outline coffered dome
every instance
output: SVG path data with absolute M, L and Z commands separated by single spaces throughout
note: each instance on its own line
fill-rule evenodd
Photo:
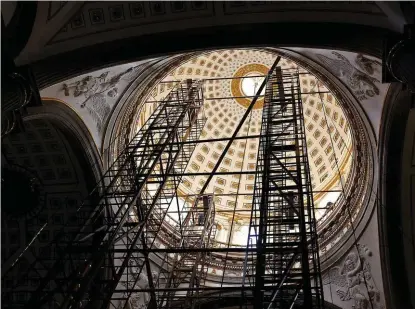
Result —
M 212 171 L 227 142 L 219 140 L 231 136 L 276 57 L 275 53 L 263 50 L 244 49 L 214 51 L 196 55 L 169 70 L 165 76 L 156 83 L 143 102 L 141 110 L 135 115 L 133 135 L 138 131 L 157 106 L 158 102 L 164 99 L 177 82 L 187 79 L 202 80 L 204 99 L 204 115 L 207 121 L 199 138 L 207 142 L 197 144 L 186 170 L 188 174 L 208 173 Z M 341 190 L 340 175 L 343 181 L 347 181 L 351 166 L 353 147 L 349 123 L 341 107 L 333 94 L 312 74 L 289 59 L 282 58 L 279 64 L 283 69 L 299 71 L 304 111 L 309 161 L 316 208 L 316 219 L 322 218 L 327 209 L 337 202 Z M 244 226 L 248 225 L 254 187 L 257 157 L 262 118 L 263 96 L 256 103 L 251 113 L 243 125 L 238 135 L 241 139 L 234 141 L 221 164 L 218 171 L 211 181 L 205 193 L 215 193 L 218 223 L 225 226 L 235 222 L 240 225 L 242 234 L 234 239 L 234 243 L 242 243 Z M 198 194 L 205 183 L 207 175 L 184 175 L 178 194 L 183 197 Z M 233 171 L 233 175 L 225 174 Z

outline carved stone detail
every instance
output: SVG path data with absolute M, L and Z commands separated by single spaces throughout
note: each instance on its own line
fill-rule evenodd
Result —
M 383 309 L 385 308 L 379 291 L 376 286 L 375 280 L 372 276 L 370 260 L 373 255 L 371 251 L 366 245 L 358 244 L 358 252 L 353 251 L 348 254 L 340 266 L 336 266 L 330 269 L 323 277 L 323 284 L 326 285 L 331 284 L 339 287 L 336 292 L 341 301 L 353 301 L 352 309 Z
M 140 70 L 141 66 L 136 66 L 127 69 L 121 73 L 111 76 L 110 72 L 107 71 L 98 76 L 88 75 L 69 84 L 63 83 L 62 88 L 66 97 L 71 95 L 76 98 L 81 97 L 85 98 L 81 102 L 77 102 L 81 108 L 85 108 L 93 119 L 100 133 L 103 131 L 104 125 L 107 118 L 111 111 L 111 107 L 106 99 L 118 96 L 118 83 L 123 80 L 129 82 L 133 80 Z
M 330 58 L 321 54 L 317 54 L 318 59 L 324 64 L 328 66 L 332 72 L 347 84 L 352 90 L 359 100 L 365 100 L 369 97 L 373 97 L 379 95 L 380 91 L 376 84 L 381 82 L 370 75 L 372 75 L 380 64 L 379 62 L 370 59 L 360 54 L 358 54 L 355 61 L 358 67 L 364 70 L 365 72 L 358 69 L 353 65 L 350 62 L 344 55 L 334 51 L 331 53 L 337 58 Z

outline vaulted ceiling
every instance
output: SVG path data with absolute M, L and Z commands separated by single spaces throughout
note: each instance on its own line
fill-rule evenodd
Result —
M 146 58 L 150 56 L 187 51 L 198 49 L 249 45 L 288 46 L 309 46 L 359 50 L 379 57 L 382 49 L 382 38 L 389 33 L 399 33 L 403 31 L 403 25 L 408 22 L 400 5 L 395 3 L 369 2 L 360 3 L 326 2 L 306 2 L 302 3 L 257 1 L 251 2 L 215 2 L 199 1 L 168 3 L 164 2 L 40 2 L 28 5 L 13 1 L 7 4 L 1 4 L 9 41 L 21 47 L 13 51 L 13 57 L 17 65 L 34 64 L 34 73 L 41 88 L 66 77 L 78 75 L 92 70 L 97 67 Z M 13 42 L 14 38 L 18 38 L 19 42 Z M 272 37 L 267 33 L 276 33 Z M 181 44 L 174 44 L 179 40 Z
M 265 75 L 275 60 L 276 54 L 272 52 L 250 49 L 237 49 L 208 52 L 194 57 L 169 71 L 166 76 L 156 84 L 145 100 L 141 112 L 137 113 L 133 133 L 137 132 L 157 106 L 160 101 L 164 99 L 178 81 L 189 79 L 203 80 L 204 112 L 207 121 L 201 134 L 200 140 L 227 138 L 231 136 L 252 99 L 248 94 L 244 93 L 244 86 L 242 77 Z M 317 78 L 290 60 L 283 58 L 280 63 L 282 70 L 298 70 L 302 73 L 300 78 L 307 136 L 307 142 L 313 189 L 317 191 L 329 191 L 339 187 L 339 178 L 338 167 L 346 181 L 350 169 L 353 145 L 348 121 L 335 97 Z M 215 177 L 206 191 L 218 195 L 216 204 L 219 209 L 230 209 L 226 216 L 230 216 L 233 209 L 251 209 L 255 178 L 253 173 L 249 175 L 226 175 Z M 255 171 L 257 160 L 259 138 L 252 137 L 247 140 L 235 141 L 225 157 L 219 171 Z M 226 143 L 217 141 L 200 144 L 196 147 L 188 166 L 188 172 L 211 172 Z M 251 116 L 242 128 L 239 136 L 258 136 L 261 132 L 263 97 L 257 103 Z M 197 194 L 205 183 L 205 176 L 185 176 L 180 187 L 182 194 Z M 328 202 L 336 202 L 336 197 L 331 200 L 324 200 L 321 206 L 324 210 Z M 328 194 L 316 193 L 316 202 Z M 240 219 L 249 217 L 249 212 L 240 212 Z M 324 214 L 325 210 L 316 216 L 319 218 Z M 245 195 L 238 198 L 235 194 Z
M 331 2 L 313 2 L 301 3 L 257 1 L 251 2 L 220 2 L 198 1 L 169 3 L 158 1 L 152 2 L 39 2 L 33 31 L 26 47 L 17 59 L 19 63 L 32 62 L 48 56 L 99 43 L 112 41 L 130 37 L 136 37 L 168 31 L 174 31 L 200 27 L 239 24 L 242 17 L 246 24 L 267 23 L 278 21 L 280 23 L 293 22 L 347 23 L 379 27 L 401 32 L 405 19 L 398 6 L 391 4 L 381 4 L 374 2 L 357 2 L 353 3 Z M 303 32 L 309 31 L 304 27 Z

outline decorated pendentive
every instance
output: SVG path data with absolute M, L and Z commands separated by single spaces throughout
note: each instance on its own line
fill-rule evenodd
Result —
M 384 309 L 383 300 L 372 273 L 371 260 L 373 257 L 373 253 L 367 245 L 363 244 L 357 244 L 357 249 L 347 254 L 340 266 L 333 267 L 326 272 L 323 277 L 323 284 L 328 285 L 330 284 L 336 287 L 336 292 L 341 301 L 345 302 L 349 301 L 353 303 L 352 307 L 355 309 Z
M 78 99 L 77 104 L 81 109 L 85 109 L 93 119 L 97 127 L 98 132 L 101 133 L 104 127 L 105 122 L 111 111 L 112 107 L 109 102 L 109 98 L 116 98 L 119 94 L 120 88 L 119 83 L 130 83 L 136 76 L 141 66 L 133 66 L 117 74 L 115 74 L 109 71 L 104 72 L 97 76 L 89 75 L 76 80 L 70 83 L 64 83 L 62 86 L 62 90 L 66 97 L 72 96 Z M 125 88 L 125 84 L 121 88 Z

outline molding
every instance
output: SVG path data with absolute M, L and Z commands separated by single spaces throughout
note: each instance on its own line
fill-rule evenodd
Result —
M 103 139 L 101 147 L 100 152 L 103 158 L 104 165 L 107 169 L 109 160 L 108 155 L 108 150 L 113 144 L 114 140 L 118 138 L 116 130 L 117 131 L 119 123 L 118 119 L 123 116 L 128 105 L 126 103 L 135 99 L 135 92 L 137 91 L 137 87 L 143 83 L 152 73 L 153 67 L 158 65 L 164 61 L 166 61 L 166 58 L 161 58 L 154 61 L 149 61 L 149 63 L 146 63 L 146 68 L 140 72 L 140 73 L 130 85 L 129 85 L 120 98 L 113 107 L 111 114 L 108 118 L 106 127 L 103 135 Z
M 380 58 L 382 53 L 382 40 L 390 30 L 358 25 L 333 23 L 258 23 L 258 24 L 225 26 L 208 26 L 199 28 L 158 33 L 123 39 L 98 44 L 63 53 L 32 63 L 33 71 L 40 89 L 76 76 L 107 67 L 145 59 L 151 57 L 171 55 L 177 53 L 215 49 L 257 46 L 266 47 L 270 46 L 277 47 L 287 46 L 296 47 L 303 47 L 357 51 Z M 310 35 L 310 33 L 323 34 L 325 35 Z M 269 33 L 279 33 L 271 37 Z M 281 31 L 281 29 L 289 29 L 289 31 Z M 203 35 L 203 40 L 199 39 Z
M 200 34 L 190 39 L 191 44 L 206 44 L 204 35 L 219 27 L 234 32 L 236 27 L 243 31 L 237 35 L 218 35 L 223 31 L 216 31 L 215 35 L 224 38 L 228 41 L 252 40 L 256 41 L 242 45 L 255 45 L 262 44 L 254 37 L 265 34 L 262 38 L 274 40 L 268 33 L 278 33 L 278 38 L 274 43 L 286 37 L 291 40 L 296 40 L 300 36 L 314 44 L 324 36 L 335 37 L 337 43 L 346 36 L 352 39 L 362 33 L 351 28 L 364 27 L 387 32 L 397 32 L 394 24 L 375 2 L 350 3 L 332 2 L 302 2 L 298 3 L 262 1 L 252 2 L 223 2 L 191 1 L 180 4 L 157 2 L 130 3 L 122 1 L 116 4 L 107 2 L 78 2 L 79 10 L 66 15 L 59 12 L 52 22 L 60 16 L 66 16 L 51 29 L 45 29 L 42 21 L 48 19 L 50 8 L 46 3 L 38 13 L 43 17 L 35 26 L 36 33 L 32 37 L 29 46 L 16 60 L 18 64 L 26 64 L 81 48 L 135 37 L 138 52 L 154 42 L 154 38 L 163 35 L 169 36 L 177 32 L 184 34 L 167 44 L 172 48 L 177 48 L 177 41 L 185 45 L 190 31 L 196 30 Z M 367 36 L 368 41 L 372 39 L 376 32 L 370 31 Z M 313 30 L 309 28 L 318 24 L 327 26 Z M 261 23 L 265 28 L 251 29 Z M 341 25 L 350 30 L 344 31 L 336 26 Z M 68 3 L 61 11 L 65 11 L 68 6 L 76 6 Z M 299 28 L 298 33 L 293 33 L 293 27 Z M 342 41 L 350 45 L 350 40 L 346 39 Z M 47 35 L 42 35 L 42 30 L 46 31 Z M 199 40 L 202 34 L 205 40 Z M 236 46 L 232 43 L 226 47 Z M 328 43 L 327 47 L 335 45 Z M 317 34 L 310 37 L 310 33 Z M 165 41 L 159 38 L 158 42 Z M 362 42 L 363 47 L 368 45 Z

